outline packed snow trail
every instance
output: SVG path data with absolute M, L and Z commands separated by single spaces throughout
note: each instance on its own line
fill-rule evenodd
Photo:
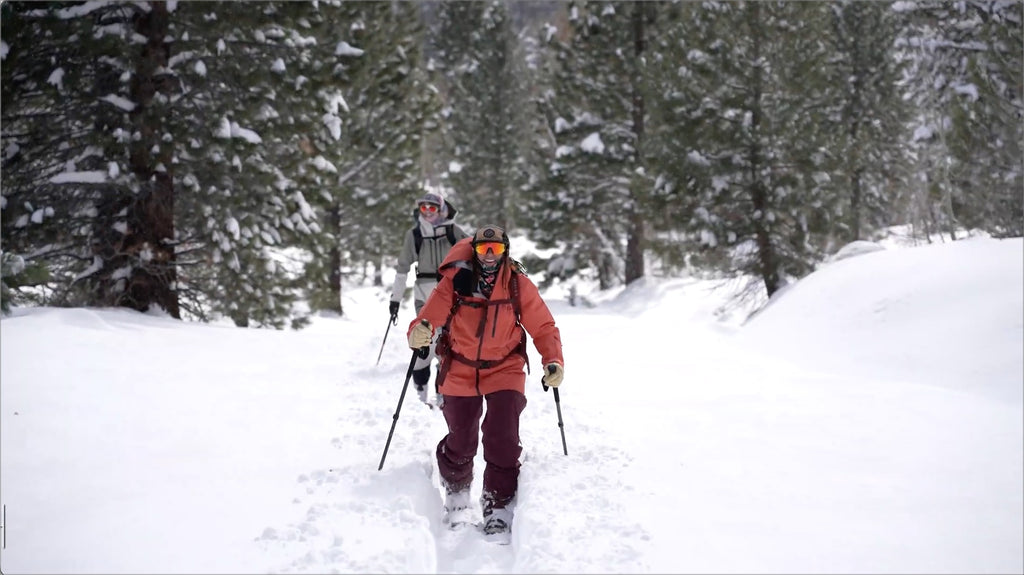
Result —
M 258 539 L 268 553 L 281 557 L 280 572 L 311 573 L 342 571 L 442 573 L 467 572 L 515 573 L 557 570 L 560 562 L 579 567 L 582 558 L 574 551 L 571 557 L 550 556 L 544 546 L 529 543 L 551 539 L 567 541 L 568 534 L 552 532 L 551 516 L 562 516 L 570 529 L 578 521 L 586 521 L 590 547 L 583 571 L 604 572 L 627 557 L 639 561 L 650 538 L 638 523 L 623 523 L 629 489 L 623 482 L 620 471 L 629 465 L 627 456 L 614 445 L 592 445 L 582 439 L 597 431 L 582 420 L 572 420 L 568 379 L 561 394 L 570 456 L 563 455 L 552 393 L 542 391 L 536 366 L 541 364 L 531 348 L 532 375 L 528 376 L 528 404 L 521 421 L 524 460 L 510 546 L 487 541 L 477 529 L 450 530 L 442 521 L 443 493 L 437 477 L 434 449 L 447 430 L 442 415 L 421 403 L 407 390 L 382 471 L 377 469 L 404 380 L 411 351 L 404 344 L 404 326 L 400 318 L 398 337 L 388 339 L 381 365 L 338 376 L 342 427 L 366 430 L 357 436 L 333 437 L 329 440 L 339 451 L 339 463 L 301 475 L 294 503 L 304 511 L 299 521 L 287 526 L 269 526 Z M 344 345 L 358 357 L 374 358 L 380 343 L 367 336 Z M 481 448 L 474 462 L 473 509 L 478 516 L 484 464 Z M 560 479 L 572 465 L 575 481 L 567 484 Z M 571 440 L 573 426 L 578 424 L 576 445 Z M 387 486 L 403 485 L 399 493 Z

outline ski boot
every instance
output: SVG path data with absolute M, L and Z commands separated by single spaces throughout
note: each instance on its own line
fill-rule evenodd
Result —
M 443 522 L 448 525 L 450 529 L 455 530 L 465 526 L 475 524 L 470 503 L 470 489 L 467 487 L 464 489 L 456 491 L 446 490 Z
M 511 510 L 507 508 L 495 508 L 490 510 L 484 517 L 483 532 L 487 540 L 496 543 L 503 545 L 508 545 L 511 541 L 511 526 L 513 515 Z
M 432 408 L 434 406 L 429 402 L 427 392 L 427 382 L 429 381 L 430 373 L 430 368 L 428 367 L 423 369 L 413 370 L 412 375 L 419 400 Z

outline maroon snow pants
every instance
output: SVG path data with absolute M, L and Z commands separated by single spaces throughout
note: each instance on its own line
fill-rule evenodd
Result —
M 444 395 L 443 411 L 448 427 L 448 433 L 438 444 L 436 454 L 439 470 L 446 487 L 453 492 L 469 488 L 473 477 L 473 460 L 477 451 L 483 401 L 486 400 L 487 407 L 482 426 L 483 453 L 486 464 L 483 477 L 482 503 L 485 515 L 492 508 L 503 508 L 513 499 L 517 490 L 519 470 L 519 457 L 522 450 L 519 439 L 519 418 L 527 403 L 526 397 L 517 391 L 503 390 L 483 396 L 460 397 Z

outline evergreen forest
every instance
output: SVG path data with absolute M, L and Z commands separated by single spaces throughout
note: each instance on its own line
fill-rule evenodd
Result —
M 556 255 L 525 258 L 543 286 L 584 279 L 609 290 L 654 275 L 696 274 L 743 279 L 747 293 L 769 296 L 811 272 L 847 243 L 874 240 L 890 226 L 907 226 L 922 238 L 959 238 L 968 230 L 1005 238 L 1024 235 L 1024 43 L 1020 0 L 548 1 L 518 0 L 426 1 L 107 1 L 73 2 L 8 1 L 0 5 L 0 136 L 0 245 L 3 306 L 124 307 L 195 321 L 227 319 L 242 327 L 302 328 L 313 313 L 344 313 L 342 288 L 348 281 L 381 284 L 382 272 L 393 265 L 420 194 L 440 189 L 457 208 L 463 229 L 494 223 Z

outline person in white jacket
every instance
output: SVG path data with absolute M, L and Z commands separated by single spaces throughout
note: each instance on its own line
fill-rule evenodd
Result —
M 396 274 L 389 305 L 392 324 L 397 323 L 397 315 L 404 296 L 409 272 L 412 265 L 416 263 L 416 277 L 413 289 L 413 296 L 417 315 L 438 282 L 438 268 L 456 242 L 471 235 L 453 222 L 458 210 L 438 194 L 430 192 L 423 195 L 416 202 L 416 224 L 405 233 L 403 245 L 396 264 Z M 424 358 L 417 357 L 413 372 L 413 380 L 420 400 L 429 405 L 427 387 L 430 377 L 430 368 L 436 358 L 434 344 L 429 347 L 429 354 Z

